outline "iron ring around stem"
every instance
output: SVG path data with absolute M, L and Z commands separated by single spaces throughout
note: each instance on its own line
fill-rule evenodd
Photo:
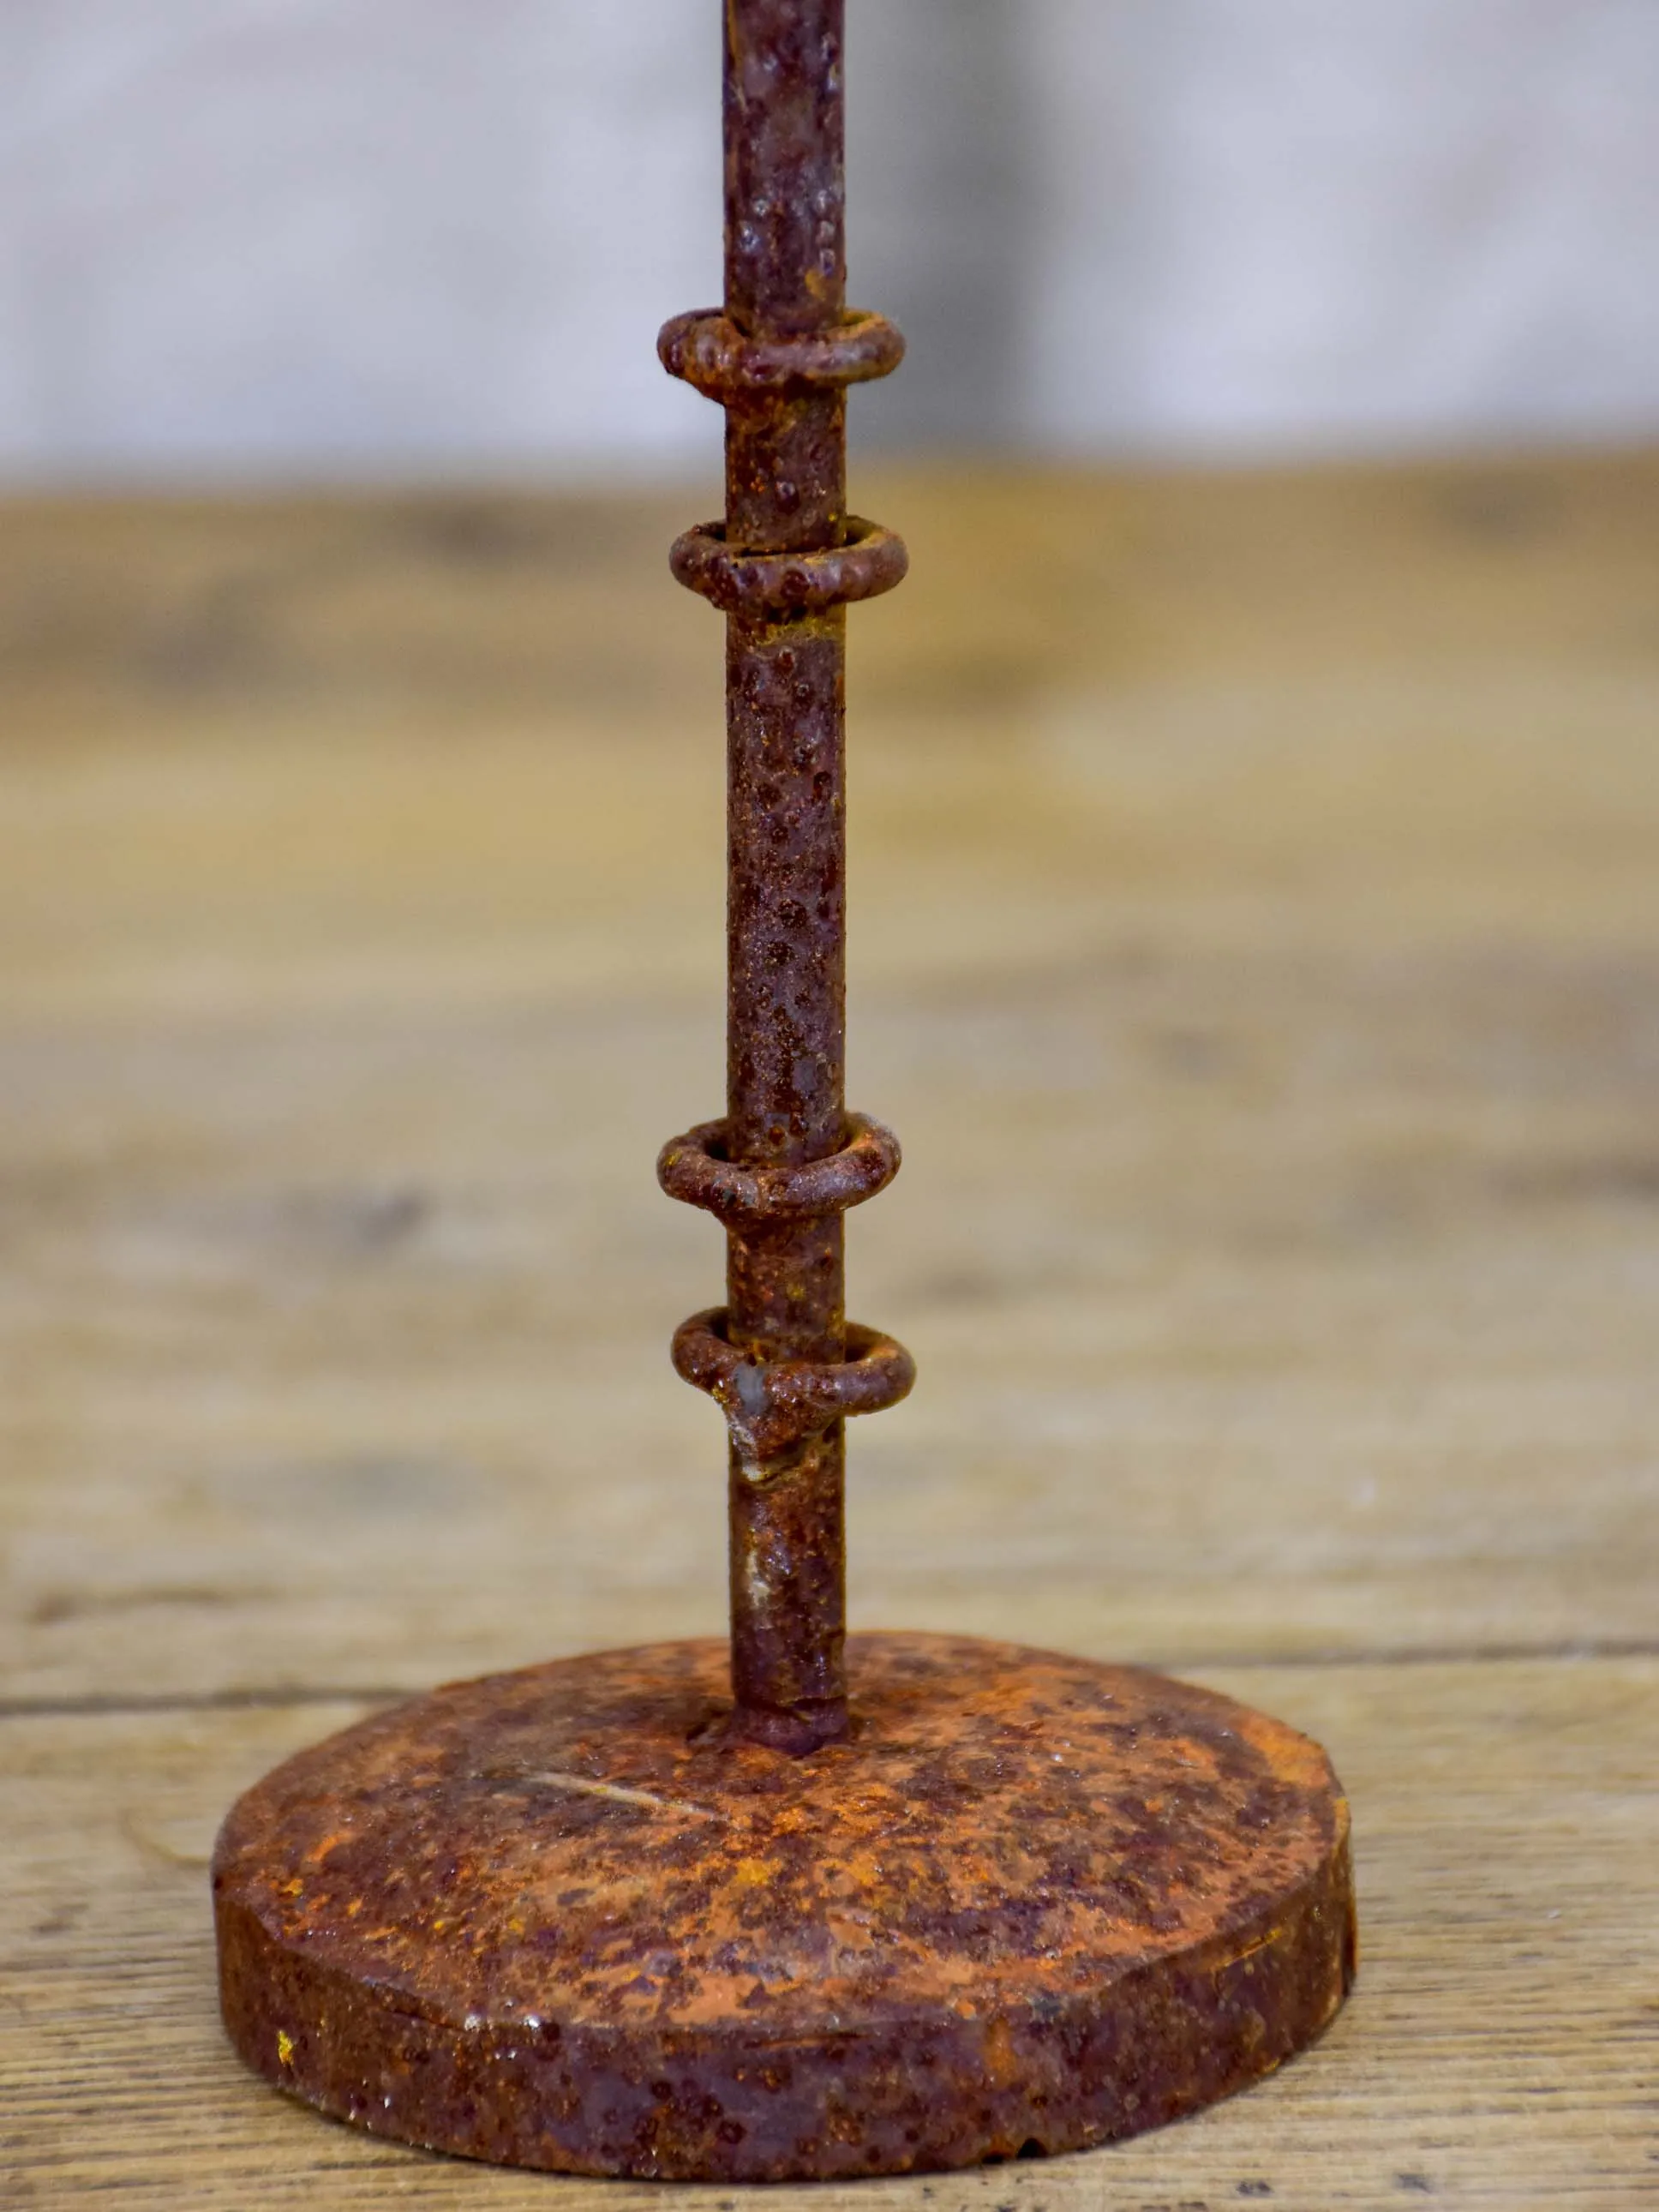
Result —
M 755 1361 L 730 1342 L 725 1308 L 701 1311 L 679 1326 L 672 1340 L 672 1361 L 680 1377 L 714 1397 L 725 1412 L 740 1457 L 764 1480 L 766 1462 L 775 1460 L 836 1419 L 888 1409 L 908 1395 L 916 1376 L 912 1357 L 896 1340 L 850 1322 L 844 1332 L 848 1357 L 841 1362 L 799 1360 Z
M 665 369 L 709 398 L 726 404 L 746 393 L 773 393 L 794 386 L 831 389 L 884 378 L 898 367 L 906 348 L 898 329 L 878 313 L 853 312 L 828 329 L 798 333 L 753 334 L 743 331 L 720 308 L 695 311 L 672 318 L 659 332 L 657 352 Z
M 897 534 L 865 519 L 848 515 L 845 520 L 843 543 L 818 550 L 781 552 L 744 551 L 727 546 L 724 522 L 715 521 L 693 528 L 677 539 L 671 551 L 671 568 L 678 580 L 726 613 L 787 618 L 828 611 L 834 607 L 879 596 L 901 583 L 908 571 L 909 556 Z
M 881 1193 L 898 1172 L 902 1155 L 896 1134 L 871 1117 L 852 1113 L 846 1117 L 846 1141 L 838 1152 L 802 1165 L 744 1168 L 726 1157 L 727 1125 L 723 1119 L 704 1123 L 669 1141 L 659 1155 L 657 1170 L 659 1184 L 669 1196 L 707 1211 L 727 1225 L 804 1221 L 849 1209 Z

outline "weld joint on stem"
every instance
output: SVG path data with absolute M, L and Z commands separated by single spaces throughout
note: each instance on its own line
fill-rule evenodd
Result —
M 888 1409 L 908 1395 L 916 1376 L 911 1355 L 893 1339 L 857 1324 L 847 1324 L 847 1358 L 842 1361 L 756 1360 L 731 1342 L 727 1311 L 716 1308 L 697 1314 L 681 1325 L 672 1341 L 672 1362 L 682 1378 L 714 1398 L 725 1412 L 738 1457 L 747 1468 L 775 1462 L 838 1419 Z

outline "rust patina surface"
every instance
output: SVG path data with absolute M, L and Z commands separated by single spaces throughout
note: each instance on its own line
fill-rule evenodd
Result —
M 843 1419 L 892 1404 L 911 1387 L 909 1357 L 889 1338 L 848 1324 L 844 1306 L 842 1212 L 881 1189 L 900 1164 L 891 1133 L 847 1112 L 845 1097 L 845 608 L 902 580 L 906 551 L 895 534 L 846 512 L 846 389 L 896 368 L 903 343 L 888 322 L 846 308 L 842 0 L 732 0 L 724 9 L 725 307 L 675 318 L 659 341 L 664 365 L 726 410 L 726 514 L 676 543 L 673 573 L 726 615 L 728 712 L 728 1038 L 726 1115 L 666 1146 L 659 1171 L 670 1194 L 714 1212 L 728 1235 L 726 1304 L 684 1324 L 673 1345 L 678 1371 L 715 1397 L 728 1418 L 732 1733 L 805 1753 L 845 1733 Z
M 807 1759 L 730 1737 L 726 1646 L 712 1641 L 611 1653 L 457 1686 L 369 1720 L 279 1767 L 235 1807 L 220 1838 L 214 1874 L 227 2024 L 245 2058 L 281 2087 L 374 2132 L 477 2157 L 561 2171 L 731 2181 L 896 2172 L 1078 2148 L 1153 2126 L 1261 2076 L 1316 2035 L 1341 2003 L 1354 1957 L 1346 1809 L 1322 1752 L 1301 1735 L 1218 1695 L 1149 1674 L 996 1644 L 895 1633 L 850 1640 L 854 1722 L 847 1738 Z
M 898 1635 L 844 1636 L 843 1422 L 901 1400 L 915 1376 L 904 1347 L 844 1313 L 843 1215 L 884 1190 L 901 1164 L 897 1139 L 844 1101 L 845 609 L 899 582 L 907 556 L 894 534 L 845 510 L 845 393 L 900 360 L 891 325 L 845 307 L 841 0 L 726 0 L 726 284 L 724 307 L 676 319 L 659 341 L 664 364 L 726 409 L 726 513 L 676 543 L 672 570 L 726 618 L 728 712 L 728 1057 L 726 1111 L 663 1148 L 662 1187 L 714 1216 L 728 1238 L 726 1299 L 675 1333 L 675 1365 L 721 1407 L 729 1430 L 730 1641 L 606 1654 L 454 1686 L 365 1723 L 279 1768 L 232 1811 L 214 1869 L 225 2021 L 256 2069 L 327 2112 L 404 2141 L 531 2167 L 708 2180 L 853 2176 L 1079 2148 L 1165 2121 L 1261 2075 L 1317 2033 L 1343 1999 L 1354 1958 L 1346 1810 L 1322 1752 L 1277 1723 L 1160 1678 L 999 1645 Z

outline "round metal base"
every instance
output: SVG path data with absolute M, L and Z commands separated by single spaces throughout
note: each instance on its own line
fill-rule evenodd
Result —
M 214 1870 L 223 2017 L 250 2065 L 294 2095 L 380 2135 L 488 2160 L 566 2172 L 726 2181 L 876 2174 L 1074 2149 L 1164 2123 L 1267 2073 L 1320 2033 L 1344 1999 L 1355 1958 L 1346 1807 L 1322 1751 L 1301 1735 L 1220 1696 L 1154 1675 L 993 1643 L 884 1633 L 849 1639 L 853 1735 L 804 1759 L 722 1737 L 727 1650 L 712 1640 L 606 1653 L 447 1687 L 347 1730 L 279 1767 L 235 1805 L 218 1840 Z

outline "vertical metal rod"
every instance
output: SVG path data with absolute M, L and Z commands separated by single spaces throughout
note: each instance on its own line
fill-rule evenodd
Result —
M 738 610 L 727 617 L 728 782 L 727 1117 L 729 1156 L 748 1166 L 798 1165 L 839 1150 L 844 1126 L 845 917 L 844 607 L 790 621 Z M 824 330 L 839 322 L 845 301 L 842 0 L 733 0 L 726 7 L 724 100 L 727 318 L 745 334 L 764 337 Z M 844 1732 L 844 1437 L 839 1419 L 792 1448 L 793 1464 L 746 1465 L 739 1440 L 732 1443 L 729 1501 L 732 1681 L 738 1708 L 822 1741 Z M 845 392 L 835 386 L 787 397 L 737 395 L 726 411 L 726 540 L 748 551 L 815 551 L 838 544 L 845 511 Z M 843 1226 L 840 1214 L 729 1235 L 726 1297 L 731 1340 L 757 1359 L 841 1360 L 844 1353 Z
M 894 367 L 902 346 L 888 324 L 845 313 L 842 41 L 844 0 L 726 0 L 724 9 L 725 310 L 671 323 L 660 342 L 665 364 L 726 407 L 726 517 L 676 546 L 676 573 L 726 611 L 728 731 L 727 1100 L 726 1118 L 664 1152 L 665 1186 L 721 1215 L 728 1230 L 727 1307 L 683 1330 L 675 1354 L 682 1371 L 720 1398 L 731 1423 L 729 1504 L 732 1674 L 738 1730 L 799 1751 L 845 1733 L 843 1413 L 890 1402 L 909 1384 L 907 1356 L 863 1331 L 851 1361 L 844 1306 L 842 1209 L 879 1188 L 897 1167 L 897 1146 L 884 1131 L 862 1140 L 870 1175 L 804 1178 L 801 1171 L 853 1156 L 845 1098 L 845 604 L 896 583 L 905 565 L 899 541 L 845 514 L 846 386 Z M 716 1157 L 730 1172 L 716 1194 L 685 1166 Z

